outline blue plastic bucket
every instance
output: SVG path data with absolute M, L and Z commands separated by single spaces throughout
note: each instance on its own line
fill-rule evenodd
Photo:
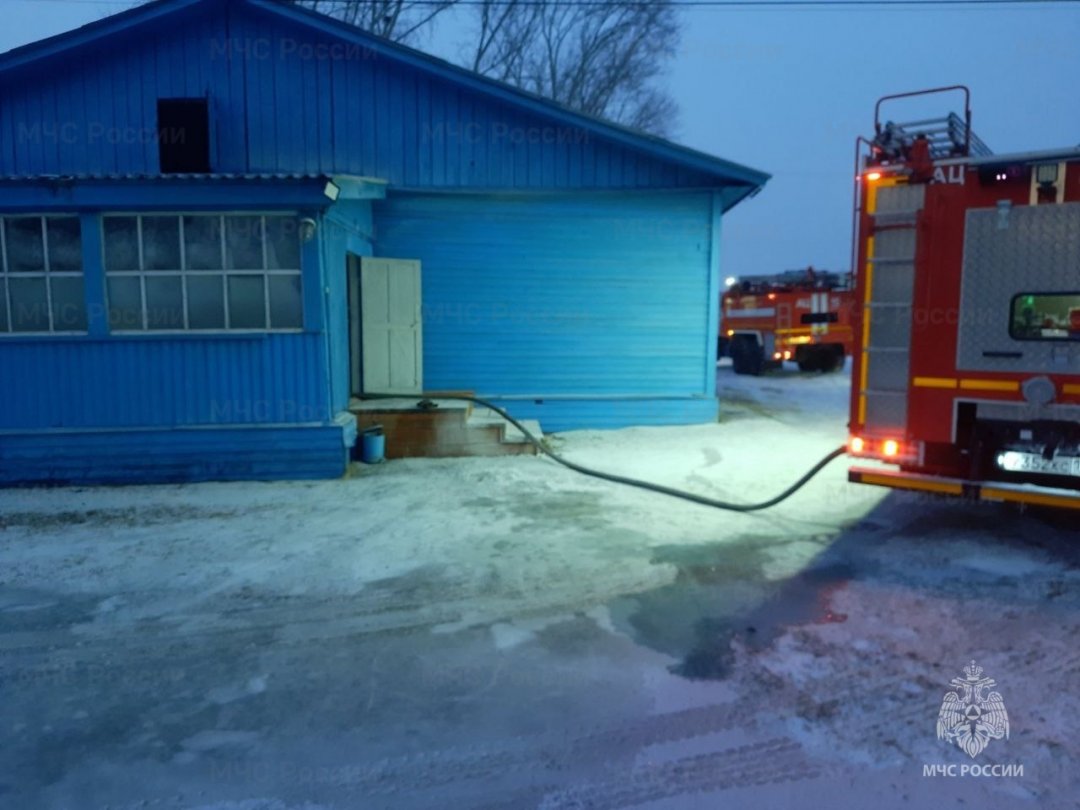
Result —
M 384 460 L 385 448 L 385 435 L 381 426 L 373 426 L 361 432 L 361 461 L 368 464 L 380 463 Z

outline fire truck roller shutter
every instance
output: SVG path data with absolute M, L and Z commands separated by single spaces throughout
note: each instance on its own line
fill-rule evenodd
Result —
M 966 220 L 960 311 L 963 315 L 958 332 L 957 368 L 962 371 L 982 371 L 1035 373 L 1075 373 L 1080 366 L 1080 340 L 1016 339 L 1010 332 L 1013 302 L 1017 296 L 1043 293 L 1080 294 L 1080 203 L 1057 204 L 968 210 Z
M 875 218 L 874 253 L 870 258 L 872 273 L 867 312 L 869 327 L 865 361 L 866 430 L 876 432 L 897 432 L 906 429 L 910 345 L 916 245 L 915 216 L 923 204 L 924 186 L 886 186 L 878 190 Z

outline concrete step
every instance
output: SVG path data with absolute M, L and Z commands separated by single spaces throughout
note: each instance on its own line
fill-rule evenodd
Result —
M 501 440 L 505 443 L 529 443 L 527 437 L 516 427 L 488 408 L 476 407 L 465 424 L 472 426 L 497 426 L 501 432 Z M 537 439 L 542 439 L 543 435 L 540 424 L 537 420 L 521 419 L 517 420 Z

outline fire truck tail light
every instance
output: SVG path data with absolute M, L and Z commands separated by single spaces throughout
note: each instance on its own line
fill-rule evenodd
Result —
M 851 436 L 848 442 L 848 452 L 852 455 L 876 459 L 894 464 L 916 459 L 919 455 L 918 445 L 905 443 L 895 439 L 879 439 L 871 437 Z
M 882 177 L 881 173 L 876 171 L 872 171 L 865 175 L 866 179 L 870 181 L 877 181 Z
M 783 356 L 780 352 L 774 352 L 773 357 L 774 360 L 781 360 Z

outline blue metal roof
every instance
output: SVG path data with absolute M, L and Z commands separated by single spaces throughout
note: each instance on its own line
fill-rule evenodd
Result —
M 376 184 L 374 193 L 366 190 L 363 179 L 319 174 L 283 173 L 213 173 L 167 174 L 123 173 L 87 174 L 0 175 L 0 185 L 5 191 L 0 197 L 0 212 L 27 210 L 45 211 L 84 207 L 97 208 L 123 208 L 136 207 L 147 210 L 165 210 L 179 206 L 195 210 L 218 205 L 234 205 L 242 207 L 323 209 L 340 199 L 384 197 L 384 189 Z
M 178 173 L 160 174 L 138 173 L 102 173 L 15 175 L 0 175 L 0 183 L 55 183 L 78 182 L 128 182 L 151 183 L 202 182 L 288 183 L 324 183 L 333 179 L 329 174 L 281 173 Z
M 723 204 L 728 208 L 760 189 L 769 178 L 768 174 L 648 134 L 576 112 L 550 100 L 480 75 L 419 51 L 373 35 L 356 27 L 315 12 L 276 0 L 157 0 L 66 33 L 0 54 L 0 74 L 33 65 L 38 62 L 163 19 L 172 15 L 213 6 L 224 8 L 241 7 L 288 22 L 291 27 L 302 26 L 320 34 L 364 47 L 376 55 L 439 78 L 523 111 L 590 132 L 607 141 L 636 151 L 673 166 L 707 175 L 719 186 L 727 187 Z

